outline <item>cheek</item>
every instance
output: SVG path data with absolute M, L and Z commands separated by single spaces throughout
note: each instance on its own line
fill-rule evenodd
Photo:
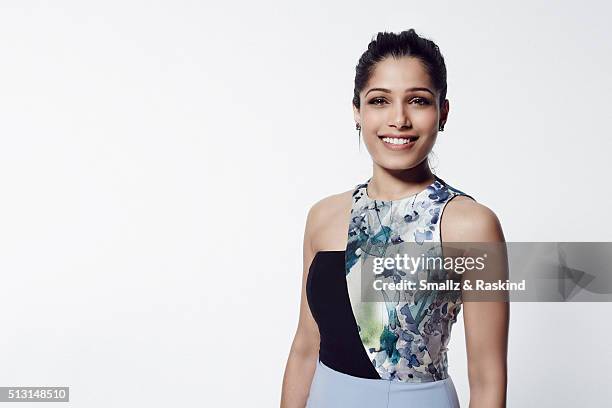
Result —
M 384 109 L 369 109 L 367 108 L 362 111 L 361 117 L 362 121 L 365 126 L 364 129 L 367 130 L 372 130 L 377 131 L 386 121 L 386 114 Z
M 411 112 L 410 117 L 413 127 L 419 129 L 423 129 L 428 130 L 436 125 L 438 117 L 438 112 L 434 109 L 416 109 Z

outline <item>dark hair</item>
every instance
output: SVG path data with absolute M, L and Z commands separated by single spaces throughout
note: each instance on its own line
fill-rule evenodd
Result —
M 371 77 L 377 63 L 388 57 L 414 57 L 419 59 L 430 76 L 433 85 L 439 92 L 439 102 L 440 108 L 446 98 L 447 88 L 446 68 L 444 59 L 437 45 L 432 41 L 418 35 L 413 28 L 396 34 L 391 32 L 379 32 L 376 37 L 370 42 L 366 51 L 362 54 L 356 67 L 353 104 L 356 108 L 360 109 L 360 100 L 359 95 Z

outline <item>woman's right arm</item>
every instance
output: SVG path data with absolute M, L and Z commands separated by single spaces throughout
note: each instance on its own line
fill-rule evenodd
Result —
M 299 319 L 297 329 L 291 347 L 286 365 L 282 386 L 281 403 L 281 408 L 304 408 L 308 397 L 313 376 L 318 361 L 319 345 L 320 338 L 317 325 L 310 311 L 306 296 L 306 282 L 310 265 L 314 257 L 315 252 L 312 245 L 312 234 L 316 221 L 317 204 L 315 204 L 308 213 L 304 235 L 303 254 L 303 267 Z

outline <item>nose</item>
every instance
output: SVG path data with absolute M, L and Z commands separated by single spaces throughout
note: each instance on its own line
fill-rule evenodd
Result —
M 403 104 L 398 104 L 392 112 L 391 120 L 390 121 L 389 126 L 398 128 L 399 129 L 406 127 L 412 127 L 407 114 L 405 111 Z

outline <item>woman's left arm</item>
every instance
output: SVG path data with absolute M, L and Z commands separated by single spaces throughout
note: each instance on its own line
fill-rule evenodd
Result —
M 483 301 L 484 300 L 463 301 L 464 320 L 468 365 L 468 375 L 470 390 L 470 399 L 469 408 L 505 408 L 507 387 L 507 353 L 509 318 L 509 304 L 507 300 Z M 468 199 L 455 199 L 447 204 L 443 219 L 443 242 L 477 242 L 504 243 L 505 241 L 500 223 L 496 215 L 488 207 Z M 505 250 L 498 259 L 507 266 Z M 505 244 L 493 246 L 505 249 Z

